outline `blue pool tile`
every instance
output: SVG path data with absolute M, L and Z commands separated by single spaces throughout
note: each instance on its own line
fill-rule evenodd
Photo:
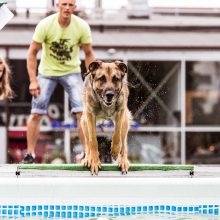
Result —
M 118 208 L 116 206 L 114 209 L 114 213 L 118 213 Z
M 71 206 L 67 206 L 67 210 L 72 210 L 74 208 Z
M 67 218 L 72 218 L 72 213 L 71 212 L 67 212 Z
M 208 214 L 213 214 L 213 209 L 209 209 L 208 212 Z
M 143 209 L 144 212 L 147 212 L 147 206 L 144 206 Z
M 171 209 L 171 207 L 170 206 L 166 206 L 166 211 L 170 211 Z
M 165 210 L 165 206 L 163 205 L 161 205 L 160 208 L 161 211 L 164 211 Z
M 84 206 L 79 206 L 79 211 L 83 211 L 84 210 Z
M 73 206 L 73 210 L 78 210 L 78 206 L 74 205 L 76 206 Z
M 219 215 L 219 209 L 214 209 L 214 213 L 215 215 Z
M 54 214 L 56 214 L 52 211 L 49 212 L 49 217 L 54 217 Z
M 62 212 L 61 215 L 62 218 L 66 218 L 66 212 Z
M 107 207 L 102 207 L 102 212 L 107 212 Z
M 60 217 L 60 212 L 55 212 L 55 217 Z
M 138 212 L 141 212 L 142 208 L 141 206 L 138 206 L 137 209 Z
M 77 212 L 73 212 L 73 218 L 77 218 L 78 217 L 78 213 Z
M 50 210 L 54 210 L 55 207 L 52 205 L 50 206 Z
M 62 206 L 62 210 L 66 210 L 66 206 Z
M 39 207 L 38 205 L 38 210 L 40 210 L 40 212 L 43 208 L 43 206 L 41 204 Z
M 109 207 L 108 210 L 108 212 L 112 213 L 113 212 L 113 208 L 111 207 Z
M 14 210 L 14 215 L 18 215 L 19 214 L 19 210 L 17 209 Z
M 38 214 L 36 212 L 32 212 L 32 216 L 36 216 Z
M 44 217 L 49 217 L 49 212 L 47 211 L 44 212 Z
M 176 206 L 172 206 L 171 210 L 174 212 L 176 212 Z
M 199 207 L 194 207 L 194 211 L 197 212 L 199 211 Z
M 206 209 L 204 209 L 203 211 L 202 209 L 202 214 L 208 214 Z
M 182 207 L 178 207 L 177 210 L 178 212 L 182 212 Z
M 130 214 L 130 207 L 126 207 L 126 209 L 125 209 L 127 214 Z
M 120 207 L 120 213 L 124 213 L 125 211 L 124 207 Z
M 62 208 L 60 206 L 56 205 L 55 208 L 56 210 L 60 210 Z
M 30 212 L 26 212 L 25 216 L 28 217 L 32 216 L 31 215 Z
M 188 207 L 183 207 L 183 211 L 186 212 L 188 211 Z
M 48 204 L 47 206 L 46 204 L 44 207 L 44 210 L 48 210 L 49 208 Z

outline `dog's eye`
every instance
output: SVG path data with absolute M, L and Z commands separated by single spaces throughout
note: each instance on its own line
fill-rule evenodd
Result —
M 112 82 L 115 83 L 119 82 L 121 80 L 115 76 L 112 78 Z
M 104 76 L 100 76 L 102 77 L 98 78 L 98 82 L 99 80 L 100 82 L 105 83 L 106 81 L 106 77 Z

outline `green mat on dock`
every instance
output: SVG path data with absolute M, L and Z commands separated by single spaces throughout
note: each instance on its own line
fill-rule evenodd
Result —
M 45 170 L 61 170 L 80 171 L 88 171 L 88 168 L 83 166 L 84 165 L 76 164 L 21 164 L 16 168 L 21 169 L 26 169 Z M 183 170 L 193 170 L 193 166 L 191 165 L 157 165 L 151 164 L 153 165 L 145 164 L 130 164 L 129 172 L 130 171 L 140 171 L 153 170 L 164 171 Z M 119 169 L 117 165 L 115 164 L 102 164 L 101 172 L 102 171 L 118 171 Z

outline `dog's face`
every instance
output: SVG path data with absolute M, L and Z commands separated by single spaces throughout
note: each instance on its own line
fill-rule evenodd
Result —
M 98 96 L 100 101 L 106 106 L 111 106 L 115 103 L 120 92 L 122 87 L 122 81 L 124 77 L 127 72 L 127 67 L 124 63 L 120 61 L 116 61 L 111 63 L 105 63 L 101 61 L 93 61 L 89 66 L 89 71 L 91 72 L 92 76 L 92 85 L 93 89 L 96 93 Z

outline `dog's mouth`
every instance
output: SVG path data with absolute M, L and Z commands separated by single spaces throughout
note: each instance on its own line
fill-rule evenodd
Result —
M 109 102 L 104 100 L 104 102 L 107 106 L 111 106 L 113 102 Z
M 115 93 L 113 90 L 108 90 L 104 93 L 103 98 L 104 102 L 107 106 L 111 106 L 112 105 L 114 101 Z

